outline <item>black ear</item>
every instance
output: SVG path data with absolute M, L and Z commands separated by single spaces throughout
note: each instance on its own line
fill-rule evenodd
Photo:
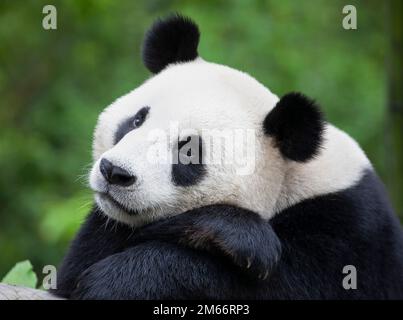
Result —
M 200 35 L 197 25 L 189 18 L 176 14 L 168 17 L 162 20 L 157 20 L 147 32 L 144 41 L 142 51 L 143 62 L 148 69 L 153 73 L 157 73 L 164 69 L 169 64 L 177 62 L 184 62 L 191 61 L 197 58 L 198 54 L 197 49 L 199 41 Z
M 315 102 L 304 95 L 300 93 L 290 93 L 283 96 L 270 113 L 266 117 L 263 124 L 265 134 L 274 137 L 276 145 L 280 150 L 283 156 L 294 161 L 303 162 L 313 158 L 319 152 L 323 137 L 324 123 L 322 114 Z

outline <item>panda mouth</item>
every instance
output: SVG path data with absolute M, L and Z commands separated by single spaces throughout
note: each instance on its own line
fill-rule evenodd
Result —
M 140 211 L 127 208 L 126 206 L 122 204 L 114 198 L 108 193 L 105 193 L 97 192 L 97 194 L 102 200 L 110 202 L 113 205 L 122 211 L 128 214 L 129 215 L 136 215 L 140 213 Z

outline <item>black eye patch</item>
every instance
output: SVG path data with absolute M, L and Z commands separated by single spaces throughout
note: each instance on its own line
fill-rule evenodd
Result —
M 206 168 L 203 163 L 203 144 L 201 136 L 194 136 L 192 137 L 188 137 L 184 140 L 179 140 L 177 147 L 174 147 L 174 154 L 178 163 L 173 162 L 172 169 L 172 180 L 175 185 L 185 187 L 194 185 L 198 183 L 205 176 L 206 172 Z
M 119 126 L 115 134 L 115 138 L 114 141 L 115 144 L 119 142 L 127 133 L 141 126 L 144 122 L 145 121 L 150 109 L 151 108 L 147 106 L 142 108 L 134 115 L 134 116 L 127 119 L 122 122 Z

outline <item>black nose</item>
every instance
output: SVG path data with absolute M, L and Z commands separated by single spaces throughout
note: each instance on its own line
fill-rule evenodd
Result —
M 105 159 L 102 159 L 100 163 L 100 170 L 105 179 L 111 184 L 122 186 L 126 187 L 131 185 L 136 181 L 136 177 L 132 175 L 127 171 L 117 166 L 115 166 L 109 161 Z

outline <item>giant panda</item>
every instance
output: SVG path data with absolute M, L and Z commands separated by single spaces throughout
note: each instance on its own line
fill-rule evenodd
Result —
M 199 29 L 193 21 L 180 15 L 173 15 L 155 22 L 146 34 L 142 52 L 144 64 L 154 75 L 143 84 L 114 102 L 101 113 L 94 133 L 93 148 L 94 161 L 89 180 L 95 196 L 95 204 L 72 243 L 58 272 L 58 285 L 55 294 L 73 299 L 403 299 L 403 231 L 391 208 L 383 187 L 367 157 L 352 138 L 326 121 L 317 103 L 301 93 L 292 92 L 280 98 L 248 74 L 225 66 L 205 61 L 198 55 Z M 203 160 L 208 146 L 214 144 L 208 134 L 218 129 L 253 131 L 253 139 L 237 139 L 233 153 L 248 152 L 253 155 L 253 167 L 246 173 L 239 172 L 240 163 L 221 161 L 209 163 Z M 157 148 L 190 161 L 153 161 L 149 159 L 150 150 Z M 356 284 L 349 288 L 343 285 L 345 266 L 353 267 L 356 272 Z M 161 133 L 171 139 L 160 139 Z M 174 122 L 178 130 L 171 130 Z

